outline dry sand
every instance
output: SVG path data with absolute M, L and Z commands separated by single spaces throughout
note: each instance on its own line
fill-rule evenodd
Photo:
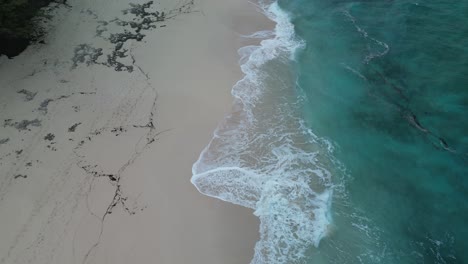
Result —
M 58 263 L 171 263 L 191 263 L 210 264 L 248 263 L 252 257 L 254 245 L 258 238 L 258 222 L 250 210 L 200 195 L 190 182 L 192 164 L 209 140 L 214 129 L 231 107 L 230 88 L 241 76 L 236 49 L 251 43 L 239 36 L 271 27 L 271 23 L 245 0 L 211 0 L 154 2 L 155 10 L 165 10 L 165 20 L 151 24 L 157 27 L 140 31 L 147 36 L 140 40 L 109 41 L 110 33 L 137 32 L 122 21 L 142 21 L 136 7 L 125 15 L 121 11 L 129 8 L 129 0 L 69 0 L 70 7 L 58 7 L 49 11 L 53 16 L 45 45 L 29 47 L 24 53 L 12 60 L 0 58 L 0 226 L 0 264 L 21 263 L 47 264 Z M 120 58 L 111 54 L 124 49 L 129 50 Z

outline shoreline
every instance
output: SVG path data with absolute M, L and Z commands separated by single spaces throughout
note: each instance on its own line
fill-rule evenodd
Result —
M 258 240 L 258 220 L 249 209 L 219 201 L 200 194 L 190 182 L 191 166 L 209 140 L 216 126 L 230 109 L 232 103 L 231 88 L 242 76 L 238 63 L 237 49 L 253 42 L 240 37 L 268 28 L 272 22 L 258 13 L 247 1 L 236 0 L 225 3 L 204 0 L 182 14 L 156 25 L 156 29 L 146 31 L 143 41 L 130 41 L 122 43 L 128 57 L 117 57 L 116 62 L 132 66 L 133 72 L 120 72 L 101 61 L 99 53 L 112 54 L 119 49 L 95 35 L 95 29 L 102 30 L 97 21 L 110 21 L 115 14 L 129 6 L 122 1 L 109 6 L 104 0 L 93 5 L 77 1 L 71 2 L 72 9 L 57 16 L 57 28 L 48 37 L 47 46 L 31 47 L 14 59 L 0 63 L 1 86 L 7 87 L 1 105 L 3 123 L 0 151 L 1 173 L 7 177 L 1 179 L 0 196 L 0 214 L 6 216 L 1 226 L 0 263 L 21 263 L 29 261 L 36 263 L 79 263 L 145 263 L 152 260 L 161 263 L 245 263 L 252 259 L 255 244 Z M 81 52 L 84 64 L 70 69 L 73 48 L 86 42 Z M 107 32 L 118 32 L 120 26 L 105 22 Z M 160 10 L 173 8 L 167 3 L 155 3 Z

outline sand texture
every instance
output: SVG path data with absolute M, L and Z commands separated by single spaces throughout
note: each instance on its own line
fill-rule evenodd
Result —
M 251 260 L 255 243 L 258 239 L 258 223 L 251 210 L 203 196 L 190 184 L 191 166 L 210 139 L 213 131 L 231 107 L 230 87 L 241 78 L 237 49 L 252 42 L 241 37 L 272 25 L 245 0 L 164 1 L 155 3 L 133 0 L 75 0 L 67 2 L 69 6 L 50 6 L 47 11 L 51 16 L 45 23 L 49 31 L 42 45 L 34 45 L 12 60 L 0 58 L 0 264 L 21 263 L 47 264 L 60 263 L 166 263 L 170 264 L 187 263 L 214 264 L 247 263 Z

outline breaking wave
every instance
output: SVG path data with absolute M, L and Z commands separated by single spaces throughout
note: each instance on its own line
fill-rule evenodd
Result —
M 329 142 L 316 136 L 305 125 L 301 115 L 301 107 L 305 99 L 296 88 L 296 77 L 292 68 L 295 52 L 303 46 L 303 42 L 295 37 L 294 28 L 287 14 L 275 3 L 269 4 L 261 2 L 260 6 L 268 17 L 277 23 L 273 32 L 264 31 L 244 37 L 263 38 L 259 46 L 247 46 L 239 50 L 241 68 L 245 76 L 233 87 L 234 105 L 232 113 L 223 120 L 214 133 L 213 137 L 192 168 L 193 175 L 191 181 L 201 193 L 216 198 L 253 209 L 255 214 L 260 220 L 260 238 L 255 247 L 255 254 L 251 263 L 289 263 L 303 259 L 306 249 L 311 246 L 318 246 L 322 238 L 326 236 L 332 221 L 330 211 L 333 191 L 332 176 L 328 169 L 332 163 L 330 159 L 333 148 Z

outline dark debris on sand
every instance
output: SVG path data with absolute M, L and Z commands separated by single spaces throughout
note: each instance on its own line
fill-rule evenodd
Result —
M 48 107 L 49 103 L 53 101 L 52 99 L 46 99 L 42 102 L 41 103 L 38 109 L 38 110 L 44 113 L 47 113 L 48 109 Z
M 73 64 L 72 68 L 76 68 L 79 64 L 85 64 L 88 66 L 94 64 L 96 64 L 98 59 L 103 53 L 102 48 L 95 48 L 91 46 L 88 44 L 81 44 L 74 48 L 74 55 L 72 59 Z
M 39 119 L 29 120 L 23 120 L 19 122 L 13 122 L 13 120 L 11 119 L 8 119 L 4 120 L 4 127 L 8 127 L 7 126 L 16 128 L 16 129 L 21 131 L 26 130 L 30 130 L 29 127 L 32 126 L 37 127 L 41 126 L 41 122 Z
M 44 140 L 52 141 L 55 137 L 55 135 L 51 133 L 48 133 L 44 138 Z
M 48 112 L 48 107 L 51 102 L 59 100 L 68 98 L 73 95 L 76 94 L 86 95 L 90 94 L 94 94 L 94 92 L 89 93 L 81 92 L 79 93 L 74 93 L 70 95 L 63 95 L 53 99 L 49 98 L 42 101 L 38 109 L 38 110 L 44 114 L 47 114 Z
M 79 123 L 75 123 L 75 124 L 68 128 L 68 132 L 75 132 L 76 128 L 82 123 L 80 121 Z
M 127 21 L 118 18 L 108 21 L 98 21 L 99 24 L 96 29 L 96 36 L 103 38 L 113 44 L 113 49 L 106 57 L 105 61 L 98 62 L 99 57 L 103 55 L 103 50 L 99 48 L 94 48 L 87 44 L 82 44 L 75 48 L 75 54 L 72 59 L 73 63 L 73 68 L 75 68 L 80 64 L 85 64 L 88 66 L 92 64 L 101 64 L 112 68 L 116 71 L 122 71 L 133 72 L 135 61 L 132 55 L 132 63 L 124 63 L 122 59 L 129 58 L 129 50 L 124 46 L 127 42 L 133 40 L 139 42 L 143 40 L 145 35 L 140 32 L 151 30 L 157 27 L 156 24 L 167 20 L 183 13 L 190 13 L 194 4 L 193 0 L 191 0 L 168 12 L 161 11 L 148 11 L 152 6 L 154 2 L 150 1 L 143 4 L 138 4 L 130 3 L 130 8 L 126 9 L 121 12 L 125 15 L 130 15 L 131 19 Z M 106 27 L 111 23 L 123 27 L 123 32 L 113 33 L 107 38 L 103 36 L 107 29 Z M 160 26 L 165 27 L 166 25 Z
M 34 98 L 37 94 L 37 92 L 32 92 L 25 89 L 23 89 L 17 92 L 19 94 L 23 94 L 25 97 L 25 101 L 30 101 L 34 99 Z

